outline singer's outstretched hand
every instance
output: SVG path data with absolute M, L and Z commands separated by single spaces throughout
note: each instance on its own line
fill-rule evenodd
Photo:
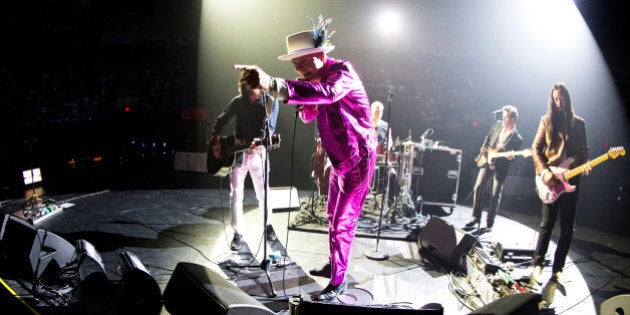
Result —
M 238 64 L 233 66 L 234 69 L 238 71 L 243 71 L 242 80 L 245 81 L 250 88 L 260 88 L 265 91 L 269 91 L 272 83 L 272 77 L 270 76 L 260 68 L 255 65 L 240 65 Z

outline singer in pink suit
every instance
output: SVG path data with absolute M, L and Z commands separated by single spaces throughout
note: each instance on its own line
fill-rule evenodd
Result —
M 322 267 L 309 271 L 313 275 L 331 278 L 325 289 L 315 296 L 313 300 L 328 301 L 335 299 L 347 289 L 346 274 L 357 225 L 364 201 L 369 191 L 376 160 L 377 139 L 371 120 L 370 103 L 361 80 L 350 62 L 331 58 L 327 54 L 335 48 L 329 42 L 327 29 L 331 19 L 323 20 L 320 15 L 318 22 L 313 21 L 313 30 L 300 32 L 287 36 L 286 41 L 288 54 L 279 56 L 278 59 L 292 62 L 296 71 L 300 76 L 298 80 L 291 80 L 271 77 L 257 66 L 236 65 L 235 69 L 247 72 L 249 85 L 269 91 L 287 104 L 297 106 L 301 120 L 307 124 L 316 119 L 322 145 L 332 164 L 327 204 L 327 213 L 329 224 L 329 262 Z

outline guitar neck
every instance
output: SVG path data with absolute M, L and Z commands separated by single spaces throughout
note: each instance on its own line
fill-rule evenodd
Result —
M 263 144 L 267 142 L 267 139 L 257 139 L 251 144 L 247 144 L 237 145 L 232 148 L 229 152 L 228 154 L 232 154 L 242 152 L 247 150 L 251 148 L 253 144 L 254 145 L 257 146 Z M 280 139 L 278 135 L 274 135 L 271 139 L 273 143 L 266 147 L 268 148 L 266 149 L 274 149 L 278 147 L 279 147 L 279 145 Z
M 489 155 L 494 158 L 499 157 L 506 157 L 510 154 L 512 154 L 514 156 L 522 156 L 526 155 L 528 151 L 526 150 L 522 150 L 520 151 L 508 151 L 502 152 L 490 153 Z
M 564 174 L 565 179 L 568 180 L 571 178 L 581 174 L 584 170 L 584 166 L 588 165 L 592 167 L 596 166 L 600 164 L 609 159 L 609 155 L 607 153 L 585 163 L 570 170 L 565 173 Z
M 242 152 L 248 150 L 246 149 L 250 149 L 251 145 L 240 145 L 232 148 L 228 153 L 228 154 L 232 154 Z

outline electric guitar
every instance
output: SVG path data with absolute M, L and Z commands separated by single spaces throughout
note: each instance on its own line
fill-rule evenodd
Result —
M 541 176 L 539 175 L 535 177 L 536 189 L 541 200 L 547 204 L 553 203 L 560 195 L 566 192 L 571 192 L 575 191 L 576 187 L 568 183 L 569 179 L 583 173 L 585 165 L 593 167 L 611 158 L 614 159 L 620 155 L 625 156 L 625 150 L 622 146 L 612 148 L 606 153 L 594 159 L 572 169 L 568 170 L 569 165 L 573 162 L 574 158 L 566 158 L 559 166 L 555 167 L 551 166 L 550 170 L 559 181 L 551 187 L 545 184 Z
M 515 157 L 517 156 L 530 157 L 532 154 L 531 149 L 525 149 L 518 151 L 506 151 L 500 152 L 495 149 L 489 149 L 485 155 L 479 154 L 475 159 L 477 166 L 481 168 L 487 165 L 491 165 L 494 163 L 494 159 L 499 158 L 504 158 L 511 154 Z
M 207 170 L 210 175 L 215 175 L 223 168 L 222 174 L 227 174 L 227 169 L 231 168 L 235 161 L 236 153 L 242 152 L 255 146 L 267 143 L 267 139 L 256 138 L 252 143 L 244 143 L 241 141 L 237 140 L 235 136 L 232 135 L 228 136 L 220 136 L 217 144 L 216 142 L 216 138 L 212 138 L 211 143 L 210 141 L 207 162 Z M 281 139 L 279 134 L 273 134 L 271 138 L 271 145 L 266 148 L 270 149 L 274 149 L 279 147 Z

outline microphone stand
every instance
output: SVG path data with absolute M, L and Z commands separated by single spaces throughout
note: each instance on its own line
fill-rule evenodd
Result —
M 269 114 L 267 110 L 268 93 L 263 92 L 263 105 L 265 109 L 265 119 L 262 131 L 262 137 L 264 149 L 263 175 L 264 183 L 263 187 L 264 189 L 264 202 L 263 237 L 265 245 L 263 247 L 263 259 L 260 266 L 262 270 L 264 270 L 269 283 L 271 292 L 270 291 L 269 297 L 276 297 L 277 295 L 272 282 L 269 271 L 270 260 L 267 256 L 267 242 L 266 238 L 268 225 L 267 226 L 268 214 L 268 170 L 269 165 L 268 158 L 269 160 L 268 148 L 271 147 L 271 138 L 269 122 Z M 272 105 L 272 111 L 273 109 L 273 103 Z
M 33 156 L 33 143 L 37 142 L 37 138 L 34 136 L 25 138 L 25 142 L 27 143 L 29 148 L 30 168 L 29 172 L 31 177 L 31 196 L 24 202 L 23 207 L 23 216 L 32 224 L 36 218 L 36 217 L 40 215 L 38 207 L 39 207 L 44 203 L 38 194 L 35 186 L 35 182 Z
M 263 178 L 264 182 L 263 187 L 264 191 L 263 193 L 264 197 L 263 206 L 264 215 L 263 224 L 263 239 L 265 244 L 263 247 L 263 260 L 259 266 L 252 265 L 238 266 L 242 268 L 253 267 L 258 267 L 264 270 L 270 286 L 270 292 L 267 297 L 275 298 L 277 295 L 270 276 L 269 268 L 271 261 L 267 256 L 267 242 L 266 238 L 267 232 L 268 208 L 268 164 L 268 153 L 267 148 L 271 147 L 271 139 L 269 121 L 269 114 L 267 110 L 268 93 L 264 93 L 262 97 L 263 101 L 263 105 L 265 112 L 265 117 L 263 125 L 261 129 L 261 144 L 264 148 L 263 167 Z
M 393 96 L 390 89 L 388 92 L 388 111 L 387 118 L 388 122 L 387 126 L 385 146 L 385 172 L 386 176 L 385 187 L 385 191 L 382 196 L 381 203 L 377 233 L 376 246 L 374 250 L 367 250 L 363 253 L 368 259 L 377 260 L 387 260 L 390 256 L 386 253 L 379 251 L 379 245 L 381 230 L 382 225 L 383 213 L 385 206 L 388 201 L 389 188 L 390 182 L 389 169 L 387 163 L 388 163 L 389 145 L 390 122 L 391 104 L 391 99 Z

